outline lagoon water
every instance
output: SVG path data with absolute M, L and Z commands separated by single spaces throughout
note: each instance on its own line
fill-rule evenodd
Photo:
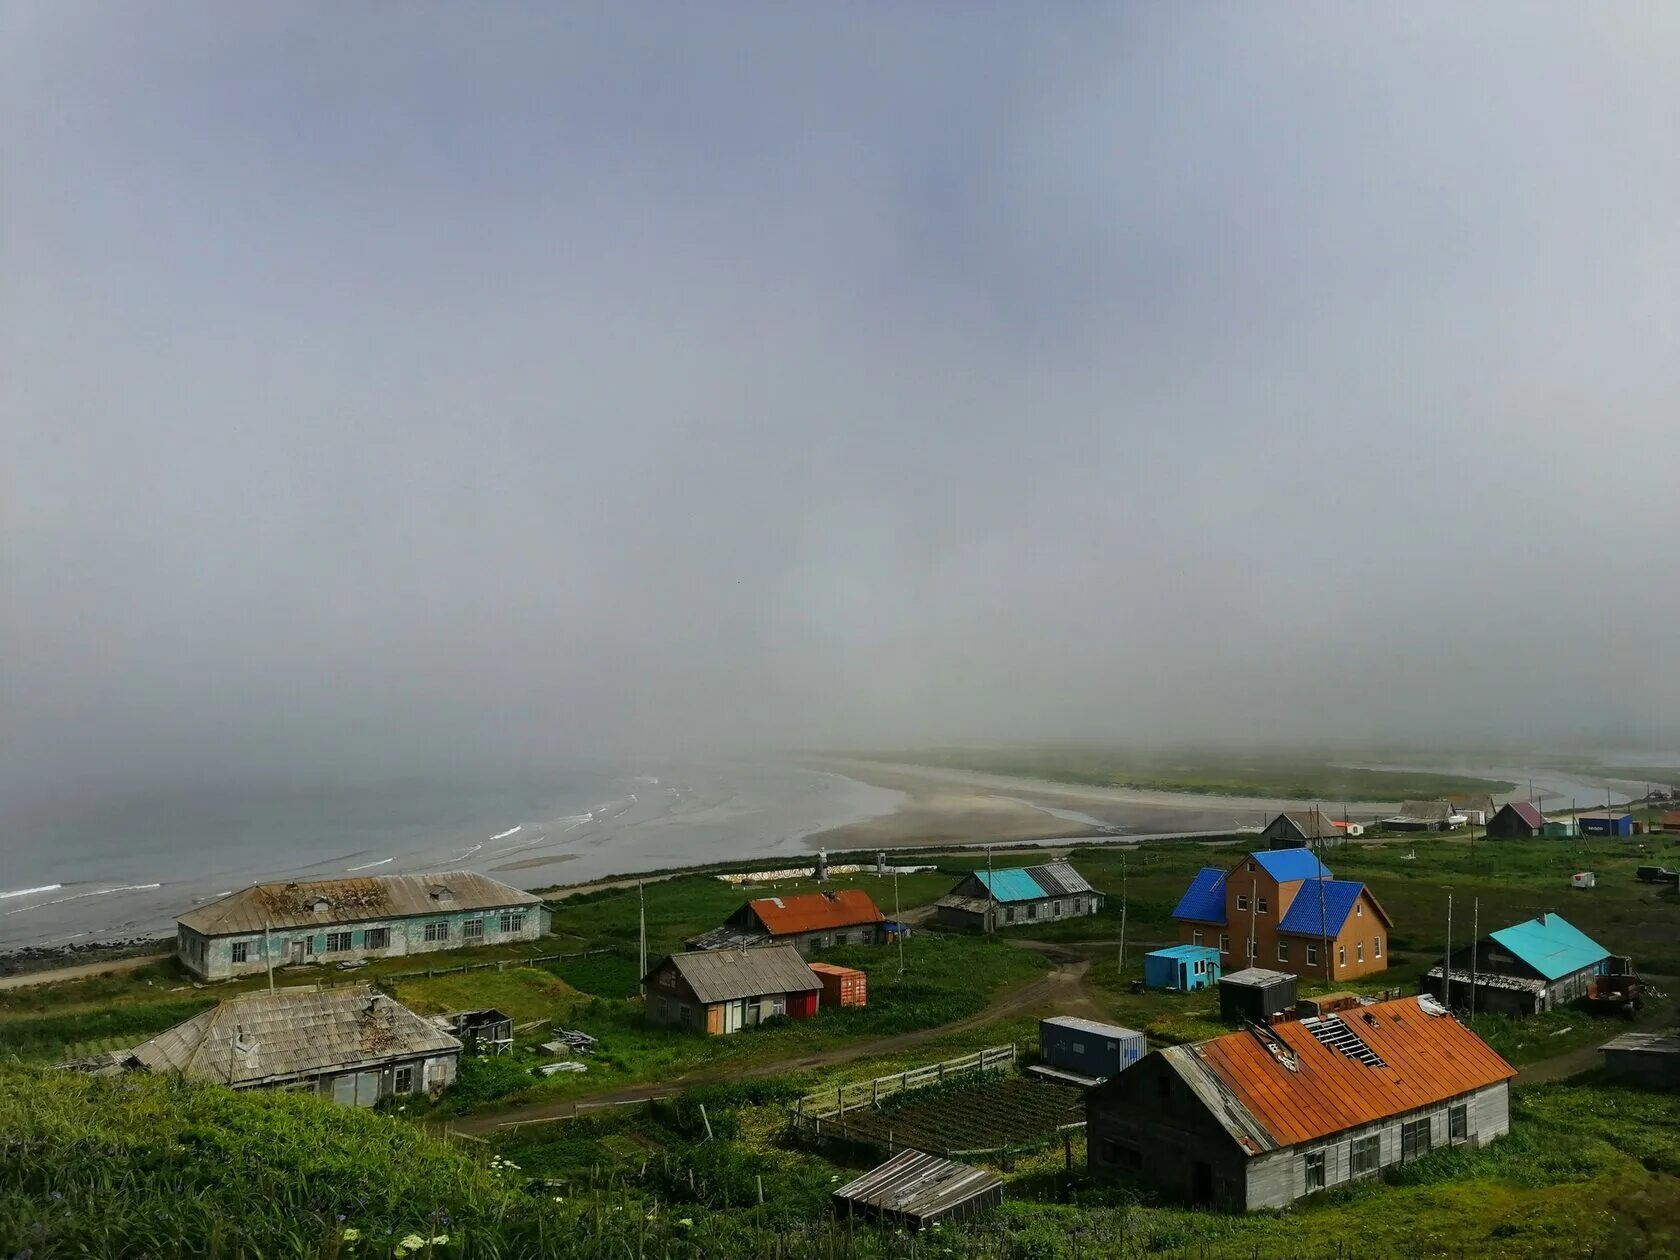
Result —
M 0 951 L 168 933 L 174 914 L 258 880 L 332 878 L 457 868 L 477 869 L 522 888 L 709 861 L 807 852 L 802 838 L 815 832 L 893 811 L 903 794 L 821 772 L 775 763 L 745 762 L 639 766 L 619 772 L 566 770 L 447 782 L 430 779 L 151 795 L 77 805 L 42 816 L 0 821 Z

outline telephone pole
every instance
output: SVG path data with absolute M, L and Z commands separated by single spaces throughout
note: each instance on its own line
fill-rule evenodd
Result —
M 1119 970 L 1123 973 L 1124 966 L 1127 916 L 1127 880 L 1126 855 L 1122 852 L 1122 907 L 1118 961 Z
M 648 970 L 647 953 L 647 941 L 645 911 L 645 898 L 643 881 L 638 880 L 639 932 L 639 986 L 645 997 L 645 979 Z
M 898 878 L 898 872 L 895 864 L 893 872 L 894 908 L 895 935 L 897 939 L 898 951 L 898 972 L 902 975 L 904 971 L 904 960 L 903 947 L 904 929 L 900 914 Z

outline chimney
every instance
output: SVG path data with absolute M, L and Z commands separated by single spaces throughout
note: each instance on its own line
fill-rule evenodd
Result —
M 1538 923 L 1543 926 L 1547 924 L 1548 920 L 1548 912 L 1542 911 L 1538 916 Z

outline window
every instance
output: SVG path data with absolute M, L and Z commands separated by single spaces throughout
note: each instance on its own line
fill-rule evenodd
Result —
M 244 963 L 248 961 L 249 955 L 249 944 L 245 942 L 234 942 L 231 947 L 231 962 L 236 963 Z
M 305 954 L 311 957 L 316 953 L 314 936 L 312 934 L 303 938 Z
M 445 922 L 430 922 L 425 925 L 423 935 L 425 942 L 431 942 L 445 941 L 449 939 L 449 924 Z
M 1251 860 L 1247 865 L 1247 868 L 1250 873 L 1256 872 L 1256 864 Z
M 1383 957 L 1382 939 L 1380 935 L 1373 938 L 1374 953 L 1374 957 L 1379 958 Z
M 1401 1160 L 1408 1160 L 1426 1154 L 1431 1148 L 1430 1121 L 1427 1118 L 1404 1123 L 1401 1129 Z
M 469 919 L 462 922 L 462 937 L 466 940 L 477 940 L 482 938 L 484 933 L 484 924 L 482 919 Z
M 1277 948 L 1277 960 L 1281 962 L 1285 962 L 1289 961 L 1289 945 L 1287 941 L 1279 940 Z
M 1350 1144 L 1350 1175 L 1355 1178 L 1375 1173 L 1379 1169 L 1380 1159 L 1380 1138 L 1376 1134 L 1367 1137 L 1356 1139 Z
M 1316 965 L 1318 961 L 1318 949 L 1316 945 L 1310 943 L 1305 946 L 1306 952 L 1306 962 L 1310 965 Z
M 1061 917 L 1063 908 L 1062 902 L 1058 900 L 1052 903 L 1053 907 L 1053 917 Z
M 1246 911 L 1248 908 L 1248 899 L 1246 895 L 1237 895 L 1237 909 L 1240 911 Z
M 1337 963 L 1338 967 L 1342 967 L 1346 966 L 1347 960 L 1347 954 L 1345 946 L 1338 946 L 1338 958 Z
M 1264 895 L 1257 897 L 1257 914 L 1268 914 L 1268 900 Z
M 510 933 L 522 931 L 525 923 L 525 914 L 521 912 L 503 912 L 500 917 L 499 927 L 501 932 Z
M 364 948 L 371 950 L 389 948 L 389 929 L 384 927 L 366 929 L 364 936 Z
M 1363 963 L 1365 959 L 1363 942 L 1356 942 L 1356 962 Z
M 1450 1107 L 1448 1112 L 1449 1126 L 1449 1140 L 1453 1142 L 1459 1142 L 1467 1140 L 1467 1105 L 1460 1105 Z
M 1257 943 L 1255 938 L 1249 937 L 1246 941 L 1246 957 L 1252 961 L 1256 958 L 1257 950 Z
M 1038 916 L 1038 907 L 1037 903 L 1032 903 L 1027 906 L 1027 915 L 1029 920 L 1035 920 Z
M 1304 1156 L 1305 1184 L 1305 1192 L 1310 1193 L 1324 1189 L 1326 1182 L 1326 1156 L 1324 1151 L 1315 1151 Z
M 1222 954 L 1229 953 L 1229 935 L 1226 933 L 1221 933 L 1219 939 L 1219 949 Z
M 352 931 L 330 931 L 326 933 L 325 948 L 327 952 L 341 952 L 350 950 L 352 946 Z
M 412 1065 L 396 1067 L 394 1077 L 394 1093 L 408 1094 L 413 1092 L 413 1076 L 414 1070 Z
M 1109 1136 L 1102 1139 L 1101 1148 L 1104 1162 L 1116 1167 L 1131 1170 L 1140 1170 L 1143 1166 L 1142 1152 L 1138 1149 Z
M 1192 933 L 1192 944 L 1199 946 L 1204 944 L 1204 932 L 1200 929 L 1195 929 Z
M 1363 917 L 1363 907 L 1362 903 L 1356 902 L 1355 907 L 1355 913 L 1356 917 Z

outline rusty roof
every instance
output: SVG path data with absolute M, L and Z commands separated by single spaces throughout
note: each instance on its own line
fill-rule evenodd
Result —
M 254 885 L 180 915 L 176 922 L 206 936 L 253 933 L 309 926 L 321 926 L 478 910 L 525 907 L 541 904 L 542 899 L 475 872 L 459 871 L 298 882 L 279 882 Z
M 834 891 L 755 899 L 748 903 L 752 913 L 772 936 L 841 929 L 854 926 L 884 922 L 884 916 L 867 893 L 857 888 Z
M 1248 1153 L 1291 1146 L 1444 1101 L 1514 1077 L 1516 1070 L 1484 1042 L 1429 999 L 1410 997 L 1355 1008 L 1321 1018 L 1273 1025 L 1269 1030 L 1238 1032 L 1161 1053 Z

